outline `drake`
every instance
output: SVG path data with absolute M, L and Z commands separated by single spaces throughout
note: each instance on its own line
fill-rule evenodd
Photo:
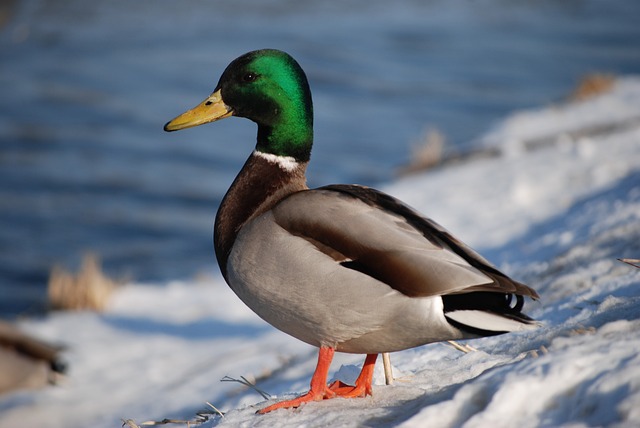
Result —
M 258 125 L 256 146 L 224 197 L 215 219 L 214 242 L 216 257 L 224 279 L 243 302 L 268 323 L 294 337 L 319 348 L 318 362 L 307 394 L 273 404 L 258 412 L 265 413 L 276 409 L 296 407 L 306 402 L 338 397 L 358 397 L 371 395 L 373 370 L 378 353 L 398 351 L 434 342 L 494 335 L 536 327 L 536 322 L 522 313 L 525 296 L 538 300 L 538 294 L 531 288 L 508 277 L 434 221 L 424 217 L 395 198 L 371 188 L 355 185 L 334 185 L 313 189 L 307 188 L 305 173 L 310 157 L 313 139 L 313 113 L 311 92 L 304 72 L 298 63 L 286 53 L 270 49 L 250 52 L 234 60 L 224 71 L 214 92 L 199 105 L 168 122 L 165 131 L 175 131 L 234 116 L 250 119 Z M 338 382 L 327 385 L 328 371 L 335 351 L 367 355 L 360 374 L 353 386 Z

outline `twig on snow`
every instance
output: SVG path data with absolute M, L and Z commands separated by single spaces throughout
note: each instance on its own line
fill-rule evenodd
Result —
M 152 426 L 172 424 L 183 424 L 187 426 L 187 428 L 200 425 L 209 421 L 214 416 L 219 416 L 224 418 L 224 414 L 218 409 L 210 403 L 206 402 L 207 405 L 213 409 L 213 411 L 207 410 L 203 410 L 196 413 L 196 417 L 191 420 L 186 420 L 170 419 L 166 418 L 160 421 L 147 421 L 143 422 L 138 425 L 134 420 L 130 419 L 122 420 L 123 422 L 122 427 L 126 426 L 130 428 L 140 428 L 143 426 Z
M 477 349 L 467 344 L 462 345 L 456 342 L 456 341 L 451 340 L 446 342 L 448 343 L 456 349 L 462 352 L 466 353 L 473 352 L 477 351 Z
M 264 391 L 263 391 L 255 386 L 254 384 L 249 381 L 243 376 L 241 376 L 241 379 L 236 379 L 229 376 L 226 376 L 221 379 L 221 382 L 236 382 L 248 387 L 254 390 L 260 394 L 265 400 L 271 399 L 271 395 Z
M 618 260 L 625 263 L 640 269 L 640 259 L 635 259 L 623 258 L 618 259 Z

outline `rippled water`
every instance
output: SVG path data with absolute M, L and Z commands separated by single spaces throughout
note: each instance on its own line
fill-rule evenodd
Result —
M 2 5 L 0 12 L 0 82 L 0 317 L 44 307 L 47 272 L 55 262 L 74 269 L 87 250 L 100 254 L 109 273 L 147 281 L 188 277 L 200 271 L 216 272 L 211 241 L 212 222 L 218 203 L 253 146 L 256 126 L 238 118 L 174 134 L 162 132 L 164 122 L 202 100 L 214 87 L 227 62 L 247 51 L 268 46 L 292 53 L 307 72 L 313 90 L 316 116 L 316 144 L 309 173 L 311 186 L 339 182 L 355 182 L 372 185 L 393 179 L 395 169 L 408 161 L 411 147 L 429 126 L 439 128 L 454 148 L 469 143 L 510 110 L 560 101 L 584 74 L 592 72 L 637 73 L 640 69 L 640 1 L 451 1 L 341 2 L 281 1 L 57 0 L 22 0 Z

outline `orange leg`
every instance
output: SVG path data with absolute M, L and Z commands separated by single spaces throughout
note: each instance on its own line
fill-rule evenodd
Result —
M 360 373 L 356 381 L 354 386 L 347 385 L 340 381 L 333 382 L 329 387 L 338 396 L 346 398 L 350 398 L 363 397 L 368 395 L 372 395 L 372 381 L 375 364 L 378 354 L 368 354 L 366 358 Z
M 333 348 L 325 347 L 321 347 L 319 351 L 318 362 L 311 381 L 310 391 L 303 395 L 294 399 L 279 402 L 258 411 L 259 414 L 264 414 L 277 409 L 286 408 L 294 408 L 299 406 L 304 403 L 338 397 L 351 398 L 362 397 L 372 394 L 372 380 L 377 354 L 368 354 L 366 358 L 360 374 L 357 379 L 355 386 L 347 385 L 337 380 L 327 387 L 326 383 L 328 375 L 328 371 L 335 352 Z
M 321 401 L 322 399 L 335 397 L 336 393 L 329 389 L 326 384 L 329 368 L 335 352 L 334 348 L 325 347 L 321 347 L 319 351 L 318 362 L 310 384 L 310 391 L 303 395 L 294 399 L 282 401 L 274 404 L 258 411 L 259 414 L 264 414 L 280 408 L 288 408 L 297 407 L 304 403 L 315 401 Z

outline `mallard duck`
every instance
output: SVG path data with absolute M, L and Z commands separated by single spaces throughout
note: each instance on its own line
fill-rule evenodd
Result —
M 256 146 L 221 202 L 214 224 L 214 243 L 218 264 L 227 283 L 243 302 L 264 320 L 284 332 L 319 349 L 318 362 L 307 394 L 273 404 L 259 411 L 263 413 L 282 408 L 297 407 L 307 402 L 337 397 L 358 397 L 371 395 L 373 370 L 378 354 L 403 350 L 434 342 L 487 336 L 535 328 L 536 322 L 522 312 L 525 296 L 538 300 L 538 294 L 531 288 L 510 278 L 435 222 L 421 215 L 400 201 L 380 191 L 360 185 L 331 185 L 315 189 L 307 188 L 305 173 L 310 157 L 313 139 L 313 118 L 312 97 L 305 73 L 293 57 L 281 51 L 268 49 L 249 52 L 232 61 L 224 71 L 213 93 L 197 106 L 168 122 L 165 131 L 176 131 L 233 116 L 248 118 L 258 125 Z M 367 355 L 360 374 L 353 386 L 338 382 L 327 385 L 328 371 L 335 351 Z

